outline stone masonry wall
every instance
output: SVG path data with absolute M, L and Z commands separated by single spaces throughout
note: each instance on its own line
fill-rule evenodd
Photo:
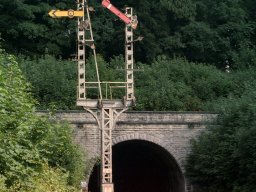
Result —
M 113 131 L 113 145 L 124 141 L 137 139 L 138 140 L 143 140 L 152 142 L 164 148 L 176 159 L 182 170 L 183 170 L 186 156 L 190 150 L 190 143 L 191 139 L 196 137 L 206 126 L 209 122 L 217 116 L 217 114 L 211 113 L 187 112 L 126 112 L 121 114 Z M 89 158 L 92 158 L 100 155 L 100 131 L 96 122 L 96 121 L 90 113 L 83 111 L 59 111 L 56 115 L 56 119 L 65 120 L 74 128 L 74 142 L 80 145 L 87 153 Z

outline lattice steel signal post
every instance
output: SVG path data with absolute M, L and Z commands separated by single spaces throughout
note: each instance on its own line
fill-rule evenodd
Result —
M 135 105 L 133 66 L 134 62 L 133 53 L 133 45 L 134 41 L 133 36 L 133 29 L 136 29 L 138 23 L 137 18 L 133 13 L 133 9 L 130 7 L 125 8 L 125 13 L 123 13 L 111 4 L 109 0 L 102 0 L 102 5 L 116 15 L 125 22 L 125 78 L 125 82 L 117 82 L 101 81 L 99 72 L 93 35 L 90 15 L 90 11 L 93 11 L 93 8 L 88 6 L 87 0 L 77 0 L 77 11 L 71 10 L 66 11 L 54 10 L 50 11 L 49 15 L 54 18 L 59 17 L 71 17 L 69 18 L 77 17 L 77 53 L 78 75 L 77 98 L 77 106 L 81 106 L 86 110 L 90 112 L 96 120 L 101 131 L 101 192 L 114 192 L 112 169 L 112 131 L 120 114 L 125 111 L 130 107 Z M 91 82 L 86 80 L 86 47 L 88 47 L 92 50 L 96 74 L 96 81 Z M 111 92 L 115 89 L 125 89 L 123 98 L 114 98 Z M 90 90 L 96 90 L 97 94 L 97 98 L 90 98 Z

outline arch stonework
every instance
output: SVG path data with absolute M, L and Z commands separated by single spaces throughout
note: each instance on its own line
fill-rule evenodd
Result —
M 171 146 L 166 146 L 166 142 L 161 141 L 161 139 L 156 137 L 156 136 L 149 135 L 145 133 L 146 134 L 134 133 L 130 133 L 132 134 L 118 136 L 118 137 L 113 138 L 112 143 L 113 141 L 113 145 L 115 145 L 122 142 L 133 140 L 138 140 L 151 142 L 155 144 L 169 152 L 169 153 L 175 160 L 178 164 L 184 174 L 184 171 L 181 166 L 181 162 L 179 162 L 180 158 L 179 160 L 177 156 L 177 151 Z

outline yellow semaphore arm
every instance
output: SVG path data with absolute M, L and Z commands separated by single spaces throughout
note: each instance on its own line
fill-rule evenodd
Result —
M 54 18 L 61 17 L 67 17 L 71 18 L 76 17 L 82 17 L 84 16 L 84 12 L 82 11 L 76 11 L 71 9 L 69 10 L 52 10 L 48 13 L 49 15 L 50 16 Z

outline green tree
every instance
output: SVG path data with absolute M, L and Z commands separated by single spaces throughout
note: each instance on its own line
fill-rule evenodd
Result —
M 186 45 L 183 50 L 187 58 L 191 59 L 195 61 L 205 62 L 217 65 L 219 67 L 224 68 L 228 64 L 235 69 L 244 67 L 250 65 L 255 65 L 252 59 L 255 59 L 255 55 L 253 50 L 255 50 L 254 43 L 253 43 L 255 27 L 254 21 L 249 18 L 248 14 L 248 10 L 243 7 L 244 1 L 238 0 L 233 1 L 229 0 L 219 1 L 209 1 L 195 0 L 196 10 L 196 14 L 195 21 L 181 28 L 182 38 L 182 43 Z M 245 58 L 248 62 L 242 62 Z M 241 54 L 243 56 L 240 61 Z
M 230 91 L 234 91 L 235 87 L 231 78 L 227 73 L 224 73 L 212 66 L 207 66 L 204 64 L 188 62 L 186 59 L 181 58 L 171 59 L 163 56 L 157 58 L 152 64 L 152 66 L 145 66 L 144 70 L 141 74 L 136 76 L 136 89 L 137 105 L 138 103 L 137 109 L 142 110 L 159 110 L 190 111 L 197 111 L 206 109 L 204 105 L 208 102 L 213 102 L 219 98 L 224 98 L 228 96 Z
M 255 72 L 251 69 L 234 73 L 237 79 L 238 84 L 238 88 L 242 91 L 238 94 L 234 92 L 230 94 L 228 98 L 221 98 L 211 106 L 211 109 L 221 113 L 220 114 L 216 122 L 211 126 L 201 135 L 197 139 L 193 141 L 192 147 L 192 151 L 188 158 L 187 165 L 187 174 L 190 178 L 192 182 L 196 187 L 197 191 L 240 192 L 247 192 L 255 190 L 255 182 L 251 180 L 253 179 L 256 173 L 256 165 L 254 160 L 256 155 L 255 148 L 256 123 L 255 118 L 256 114 L 255 99 L 255 88 L 256 82 L 254 74 Z
M 65 177 L 64 171 L 67 173 L 69 184 L 74 185 L 80 180 L 84 169 L 82 165 L 82 156 L 78 149 L 74 145 L 71 140 L 71 135 L 68 127 L 58 124 L 57 125 L 49 123 L 47 119 L 42 118 L 35 115 L 34 106 L 35 102 L 31 94 L 28 93 L 29 89 L 29 86 L 22 75 L 14 56 L 6 54 L 2 49 L 0 52 L 0 133 L 0 170 L 1 186 L 4 191 L 4 186 L 10 190 L 18 184 L 20 190 L 33 186 L 33 182 L 32 178 L 36 177 L 45 170 L 43 165 L 47 164 L 58 169 L 62 169 L 63 173 L 59 172 L 56 176 Z M 61 157 L 58 149 L 51 146 L 65 146 L 66 150 L 62 151 Z M 60 163 L 59 165 L 51 163 L 53 159 Z M 61 164 L 62 160 L 60 158 L 65 155 L 65 162 Z M 57 186 L 59 181 L 60 180 L 55 180 Z M 67 182 L 65 187 L 68 188 Z M 15 191 L 19 191 L 15 187 Z
M 81 181 L 84 176 L 86 167 L 85 156 L 80 150 L 78 146 L 74 145 L 72 139 L 72 131 L 67 123 L 52 121 L 54 122 L 50 124 L 44 123 L 48 126 L 47 134 L 41 142 L 39 143 L 38 148 L 40 152 L 40 156 L 46 158 L 48 163 L 50 167 L 60 167 L 68 173 L 66 181 L 70 184 L 68 185 L 79 186 Z
M 19 64 L 27 80 L 33 85 L 31 90 L 34 96 L 39 103 L 37 107 L 39 109 L 45 109 L 49 108 L 58 109 L 75 109 L 76 94 L 77 68 L 77 64 L 69 60 L 56 59 L 56 58 L 47 54 L 37 59 L 23 58 L 20 59 Z
M 0 32 L 2 35 L 3 40 L 4 38 L 3 46 L 8 52 L 17 53 L 21 53 L 32 56 L 43 54 L 47 48 L 49 53 L 57 55 L 63 55 L 70 54 L 69 47 L 73 45 L 74 39 L 70 33 L 70 28 L 74 28 L 74 20 L 64 19 L 52 19 L 47 15 L 50 10 L 55 8 L 60 9 L 67 9 L 74 8 L 75 4 L 67 0 L 59 1 L 54 3 L 53 1 L 44 1 L 40 0 L 36 1 L 28 0 L 13 0 L 15 1 L 2 0 L 0 3 L 0 23 L 1 27 Z
M 135 38 L 142 35 L 144 39 L 141 43 L 136 42 L 135 57 L 138 61 L 150 64 L 158 55 L 165 55 L 169 57 L 173 57 L 178 56 L 185 57 L 190 61 L 208 63 L 223 69 L 226 65 L 230 65 L 234 69 L 238 69 L 254 65 L 256 55 L 255 50 L 255 3 L 251 0 L 225 0 L 221 1 L 199 0 L 175 0 L 170 1 L 164 0 L 149 0 L 139 1 L 133 0 L 121 1 L 113 0 L 113 4 L 121 10 L 125 7 L 129 6 L 134 8 L 134 13 L 138 16 L 139 22 L 139 26 L 135 33 Z M 60 1 L 47 1 L 18 0 L 12 1 L 2 0 L 0 3 L 0 24 L 2 27 L 0 31 L 4 40 L 4 47 L 8 50 L 14 53 L 21 53 L 32 56 L 44 54 L 47 48 L 49 54 L 56 56 L 60 55 L 64 58 L 69 58 L 71 53 L 75 52 L 76 39 L 75 30 L 76 32 L 75 20 L 62 18 L 58 19 L 51 18 L 46 14 L 52 9 L 75 9 L 75 2 L 66 0 Z M 91 12 L 92 24 L 97 50 L 104 58 L 108 62 L 113 55 L 118 55 L 123 54 L 124 36 L 124 23 L 108 10 L 102 7 L 100 1 L 89 1 L 89 5 L 94 7 L 95 11 Z

